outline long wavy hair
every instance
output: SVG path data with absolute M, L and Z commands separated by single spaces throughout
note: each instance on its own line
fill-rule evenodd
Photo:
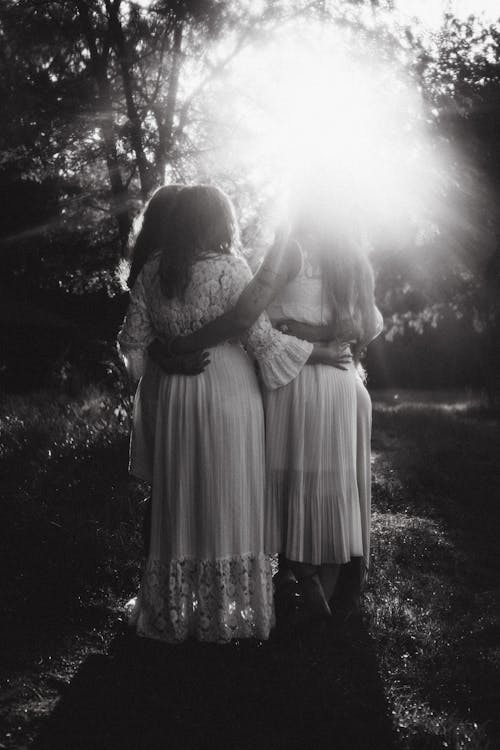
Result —
M 297 218 L 293 231 L 320 272 L 326 296 L 332 308 L 337 336 L 341 338 L 354 338 L 358 343 L 373 335 L 376 328 L 376 313 L 373 270 L 366 254 L 352 232 L 341 229 L 335 221 L 321 213 L 308 212 Z
M 325 245 L 321 258 L 323 282 L 335 315 L 335 324 L 340 338 L 350 338 L 351 331 L 358 344 L 373 336 L 376 328 L 376 314 L 373 269 L 364 251 L 355 243 L 344 237 L 333 239 Z
M 159 187 L 149 200 L 144 209 L 134 222 L 131 240 L 129 244 L 129 255 L 130 269 L 126 285 L 130 290 L 144 265 L 155 251 L 162 249 L 169 243 L 171 231 L 171 220 L 176 199 L 184 186 L 176 184 Z
M 239 233 L 233 205 L 227 195 L 218 187 L 207 185 L 200 185 L 185 188 L 177 195 L 168 240 L 163 247 L 159 270 L 160 281 L 162 292 L 167 298 L 182 297 L 189 283 L 191 268 L 194 262 L 201 257 L 216 254 L 229 254 L 238 250 L 239 240 Z

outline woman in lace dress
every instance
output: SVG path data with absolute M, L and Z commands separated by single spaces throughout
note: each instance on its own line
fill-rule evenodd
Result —
M 304 339 L 337 339 L 340 349 L 348 342 L 354 357 L 348 356 L 341 367 L 306 366 L 286 387 L 266 393 L 267 483 L 266 524 L 268 549 L 280 550 L 302 586 L 312 611 L 327 616 L 331 613 L 329 605 L 342 563 L 364 560 L 357 578 L 352 584 L 352 598 L 359 597 L 362 566 L 367 571 L 369 560 L 371 486 L 370 466 L 371 402 L 355 363 L 359 353 L 382 329 L 382 319 L 375 305 L 373 275 L 367 259 L 346 238 L 340 243 L 335 226 L 329 229 L 329 217 L 319 216 L 314 208 L 297 217 L 287 256 L 278 259 L 273 268 L 263 267 L 240 297 L 235 308 L 197 332 L 173 342 L 173 351 L 189 351 L 210 345 L 224 337 L 234 335 L 266 306 L 276 326 L 286 318 L 289 328 L 301 329 Z
M 162 186 L 156 190 L 149 200 L 145 208 L 134 221 L 134 229 L 133 234 L 134 240 L 130 255 L 130 269 L 127 281 L 128 289 L 132 288 L 140 272 L 159 242 L 162 246 L 167 243 L 170 233 L 170 221 L 177 196 L 182 188 L 180 184 L 171 184 Z
M 138 386 L 135 400 L 133 421 L 135 427 L 131 434 L 130 449 L 130 473 L 151 484 L 153 472 L 154 439 L 158 399 L 159 384 L 163 371 L 172 374 L 198 374 L 204 370 L 208 361 L 204 352 L 194 352 L 185 355 L 171 356 L 162 358 L 162 369 L 148 356 L 144 362 L 144 370 Z M 157 248 L 166 246 L 172 233 L 172 229 L 175 201 L 183 186 L 176 184 L 170 184 L 158 188 L 151 197 L 144 209 L 134 222 L 133 243 L 130 252 L 130 269 L 127 281 L 128 289 L 132 290 L 141 271 Z M 144 532 L 147 547 L 150 534 L 151 502 L 149 497 L 145 503 Z
M 150 549 L 135 612 L 138 634 L 171 642 L 182 641 L 191 634 L 200 640 L 222 642 L 247 637 L 268 638 L 273 621 L 273 608 L 270 559 L 264 550 L 264 416 L 259 386 L 253 364 L 237 339 L 210 349 L 210 366 L 197 377 L 161 373 L 157 389 L 153 455 L 150 468 L 132 460 L 131 470 L 152 480 L 152 516 Z M 192 332 L 232 307 L 251 278 L 249 267 L 236 251 L 237 228 L 231 203 L 219 189 L 202 186 L 182 189 L 177 197 L 169 242 L 145 264 L 131 292 L 131 302 L 118 340 L 133 378 L 142 376 L 147 348 L 155 338 L 167 339 Z M 296 376 L 308 359 L 329 358 L 326 350 L 273 330 L 267 316 L 261 315 L 245 336 L 247 348 L 258 360 L 262 379 L 270 390 L 284 385 Z M 139 388 L 136 398 L 133 432 L 140 436 L 144 431 L 141 401 L 147 395 Z

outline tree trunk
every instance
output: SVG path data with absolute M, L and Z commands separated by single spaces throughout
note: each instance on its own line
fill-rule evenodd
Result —
M 154 185 L 154 178 L 144 150 L 141 121 L 134 97 L 134 82 L 133 65 L 128 44 L 123 31 L 119 16 L 120 0 L 113 2 L 106 0 L 106 6 L 109 17 L 111 35 L 117 52 L 122 76 L 127 112 L 131 127 L 131 140 L 136 159 L 137 166 L 139 174 L 142 198 L 146 200 Z
M 111 188 L 111 201 L 113 213 L 116 218 L 122 255 L 125 255 L 131 226 L 131 222 L 127 205 L 127 188 L 123 181 L 117 150 L 115 125 L 113 114 L 110 83 L 107 73 L 107 54 L 100 53 L 97 46 L 97 38 L 91 22 L 87 5 L 83 2 L 77 1 L 77 7 L 90 54 L 90 67 L 92 75 L 96 83 L 98 94 L 97 107 L 104 146 L 105 157 Z
M 178 93 L 180 72 L 182 63 L 182 44 L 183 30 L 182 21 L 179 20 L 175 25 L 173 37 L 172 60 L 172 66 L 170 75 L 166 106 L 165 116 L 161 118 L 161 114 L 157 107 L 155 110 L 155 118 L 157 122 L 159 139 L 156 157 L 157 170 L 161 180 L 163 181 L 167 164 L 173 145 L 173 126 Z
M 127 206 L 128 190 L 123 181 L 118 157 L 113 116 L 107 114 L 111 109 L 111 99 L 109 90 L 109 82 L 106 78 L 106 85 L 103 83 L 99 98 L 99 103 L 102 115 L 101 130 L 103 137 L 105 152 L 105 157 L 111 186 L 112 204 L 112 209 L 117 221 L 122 256 L 126 254 L 128 239 L 131 227 L 131 221 Z M 108 88 L 108 94 L 106 95 L 106 88 Z

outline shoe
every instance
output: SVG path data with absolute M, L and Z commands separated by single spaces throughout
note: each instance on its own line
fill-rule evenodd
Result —
M 275 594 L 279 594 L 282 590 L 286 590 L 297 585 L 297 580 L 295 576 L 292 571 L 288 568 L 283 569 L 279 569 L 277 573 L 273 577 L 273 583 Z
M 329 619 L 333 616 L 331 610 L 325 595 L 318 574 L 316 573 L 311 576 L 302 578 L 299 583 L 308 609 L 311 615 L 316 619 Z
M 274 597 L 276 617 L 277 624 L 279 628 L 287 627 L 295 617 L 299 605 L 300 595 L 299 587 L 295 577 L 290 571 L 285 575 L 278 575 L 273 578 L 274 588 Z
M 362 558 L 356 557 L 349 563 L 342 566 L 337 586 L 330 602 L 332 609 L 346 622 L 361 615 L 361 603 L 362 581 L 364 574 Z

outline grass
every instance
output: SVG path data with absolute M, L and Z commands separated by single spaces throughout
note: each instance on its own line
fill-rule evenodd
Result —
M 498 530 L 500 486 L 500 466 L 497 459 L 498 419 L 474 401 L 452 400 L 430 401 L 415 395 L 394 401 L 384 398 L 375 403 L 374 464 L 373 574 L 365 607 L 370 629 L 377 644 L 386 693 L 394 711 L 395 724 L 404 747 L 496 747 L 500 740 L 500 726 L 495 712 L 500 700 L 500 619 Z
M 373 480 L 374 499 L 372 572 L 365 598 L 362 620 L 336 630 L 276 638 L 265 644 L 242 643 L 227 647 L 192 644 L 172 648 L 137 639 L 125 631 L 122 615 L 124 602 L 136 590 L 141 558 L 141 502 L 145 488 L 131 482 L 126 473 L 129 402 L 124 398 L 93 388 L 73 400 L 53 392 L 5 398 L 0 406 L 1 454 L 0 550 L 4 587 L 0 610 L 0 637 L 5 675 L 0 698 L 0 721 L 7 728 L 0 747 L 23 749 L 36 737 L 34 748 L 131 749 L 176 748 L 325 748 L 427 750 L 438 748 L 492 750 L 500 745 L 500 642 L 498 522 L 499 518 L 500 468 L 497 456 L 499 420 L 468 394 L 383 393 L 374 395 Z
M 0 406 L 0 528 L 0 561 L 3 577 L 0 617 L 1 660 L 4 673 L 0 714 L 8 728 L 4 747 L 18 747 L 32 737 L 37 721 L 49 711 L 61 685 L 70 679 L 78 663 L 91 648 L 101 648 L 110 638 L 110 629 L 121 604 L 137 584 L 137 561 L 140 556 L 140 487 L 132 493 L 126 472 L 128 421 L 125 401 L 90 387 L 74 400 L 54 392 L 4 398 Z

